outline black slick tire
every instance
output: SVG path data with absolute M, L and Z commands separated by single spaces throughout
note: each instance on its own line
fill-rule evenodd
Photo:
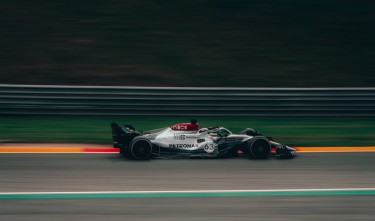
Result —
M 264 137 L 256 137 L 250 141 L 249 144 L 248 149 L 249 147 L 249 156 L 254 159 L 267 159 L 270 157 L 271 151 L 271 145 L 269 141 Z
M 147 160 L 151 158 L 152 156 L 152 145 L 150 141 L 146 138 L 142 137 L 137 137 L 133 139 L 129 146 L 129 153 L 132 158 L 136 160 Z

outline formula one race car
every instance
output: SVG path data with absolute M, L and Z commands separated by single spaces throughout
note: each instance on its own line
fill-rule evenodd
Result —
M 226 128 L 218 126 L 200 129 L 196 120 L 192 120 L 191 123 L 180 123 L 169 127 L 147 131 L 142 134 L 135 130 L 132 125 L 125 125 L 122 127 L 115 123 L 110 124 L 112 128 L 113 148 L 120 148 L 120 153 L 127 157 L 137 160 L 146 160 L 155 157 L 178 158 L 214 158 L 235 157 L 240 155 L 244 155 L 254 159 L 267 159 L 272 156 L 279 158 L 293 158 L 296 153 L 296 149 L 274 142 L 271 137 L 266 137 L 259 133 L 255 130 L 250 128 L 245 129 L 239 134 L 234 134 Z

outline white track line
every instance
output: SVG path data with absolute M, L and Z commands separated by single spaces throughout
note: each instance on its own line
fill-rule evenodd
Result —
M 375 191 L 375 188 L 325 188 L 321 189 L 272 189 L 250 190 L 187 190 L 165 191 L 78 191 L 70 192 L 72 191 L 64 192 L 65 191 L 59 192 L 0 192 L 0 195 L 31 194 L 143 194 L 166 193 L 230 193 L 253 192 L 303 192 L 326 191 Z

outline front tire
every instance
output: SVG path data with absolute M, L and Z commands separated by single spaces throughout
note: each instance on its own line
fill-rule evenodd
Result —
M 258 130 L 256 130 L 252 128 L 248 128 L 244 129 L 242 132 L 241 130 L 241 134 L 245 134 L 249 136 L 255 136 L 259 135 L 257 131 Z
M 250 140 L 249 149 L 249 156 L 255 159 L 267 159 L 270 157 L 271 151 L 271 145 L 269 141 L 266 138 L 262 137 L 256 137 L 256 138 L 251 141 Z
M 136 160 L 147 160 L 151 158 L 152 154 L 152 145 L 150 141 L 146 138 L 142 137 L 137 137 L 130 143 L 129 148 L 129 152 L 132 158 Z

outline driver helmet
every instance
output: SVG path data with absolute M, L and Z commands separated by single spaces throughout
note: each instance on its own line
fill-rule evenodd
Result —
M 210 131 L 207 129 L 209 128 L 202 128 L 197 132 L 202 133 Z

